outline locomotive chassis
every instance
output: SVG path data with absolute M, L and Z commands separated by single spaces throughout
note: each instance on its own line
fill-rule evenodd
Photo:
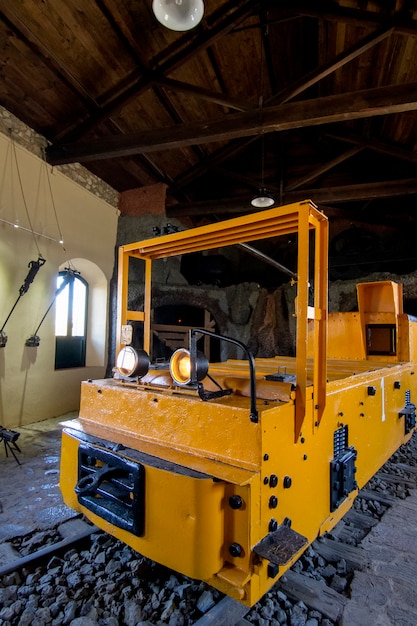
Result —
M 82 383 L 79 419 L 63 424 L 60 484 L 65 503 L 145 556 L 190 577 L 201 579 L 250 607 L 279 579 L 316 537 L 330 530 L 348 512 L 359 490 L 401 444 L 407 442 L 415 427 L 416 320 L 403 313 L 401 286 L 388 281 L 358 285 L 358 312 L 328 314 L 327 219 L 310 200 L 120 247 L 119 256 L 117 353 L 127 345 L 130 323 L 139 323 L 143 330 L 143 350 L 150 355 L 152 344 L 151 301 L 152 260 L 294 233 L 298 235 L 298 264 L 295 282 L 296 357 L 255 358 L 252 372 L 247 360 L 230 359 L 221 363 L 210 363 L 208 377 L 182 385 L 174 381 L 169 370 L 151 362 L 149 371 L 136 377 L 122 376 Z M 143 312 L 128 309 L 129 260 L 140 259 L 145 263 L 145 292 Z M 314 287 L 314 302 L 309 302 L 310 285 Z

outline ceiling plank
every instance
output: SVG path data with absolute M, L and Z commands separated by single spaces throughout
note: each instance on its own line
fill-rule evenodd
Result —
M 104 159 L 124 157 L 136 154 L 165 150 L 218 141 L 227 141 L 235 138 L 256 135 L 265 132 L 281 131 L 332 123 L 417 110 L 417 83 L 376 88 L 280 105 L 259 110 L 233 114 L 210 121 L 196 122 L 124 136 L 118 136 L 85 143 L 57 145 L 48 146 L 46 153 L 48 162 L 54 165 L 76 162 L 82 163 Z
M 84 101 L 87 107 L 92 109 L 98 104 L 81 82 L 75 75 L 70 67 L 64 67 L 58 56 L 49 48 L 19 16 L 15 9 L 15 4 L 4 0 L 0 0 L 0 11 L 7 26 L 13 30 L 14 34 L 22 40 L 36 55 L 40 57 L 47 67 L 48 67 L 71 89 L 74 94 L 78 94 Z

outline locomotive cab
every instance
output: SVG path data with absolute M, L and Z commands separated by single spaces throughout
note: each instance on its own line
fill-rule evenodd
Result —
M 402 313 L 401 288 L 390 283 L 373 283 L 358 287 L 359 312 L 352 314 L 327 313 L 327 219 L 310 200 L 120 247 L 119 255 L 117 356 L 113 378 L 82 382 L 79 418 L 63 425 L 61 469 L 61 489 L 67 505 L 85 514 L 94 523 L 149 558 L 193 578 L 201 579 L 250 607 L 278 580 L 317 536 L 331 529 L 351 506 L 358 491 L 401 443 L 407 441 L 415 428 L 415 322 Z M 200 328 L 190 329 L 188 347 L 173 353 L 170 363 L 153 362 L 150 356 L 152 331 L 152 262 L 156 259 L 279 236 L 298 233 L 298 267 L 293 285 L 296 328 L 296 357 L 254 358 L 241 341 Z M 233 344 L 243 357 L 211 364 L 199 350 L 197 341 L 205 335 L 227 344 Z M 129 309 L 129 272 L 131 261 L 145 263 L 143 310 Z M 133 348 L 133 327 L 140 327 L 141 349 Z M 310 284 L 314 285 L 313 304 L 309 300 Z

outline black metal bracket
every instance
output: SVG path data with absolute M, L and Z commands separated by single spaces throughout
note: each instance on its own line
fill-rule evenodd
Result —
M 256 406 L 256 388 L 255 365 L 254 357 L 245 344 L 231 337 L 221 335 L 202 329 L 190 329 L 190 344 L 191 368 L 191 382 L 196 384 L 194 365 L 196 361 L 197 349 L 197 335 L 202 334 L 219 340 L 228 342 L 238 346 L 244 351 L 248 359 L 249 364 L 250 386 L 250 420 L 256 424 L 258 421 L 258 412 Z
M 233 390 L 231 389 L 220 389 L 216 391 L 205 391 L 202 383 L 197 383 L 197 388 L 199 396 L 203 401 L 208 401 L 214 399 L 223 397 L 227 395 L 231 395 Z
M 45 263 L 47 261 L 40 255 L 37 261 L 33 260 L 29 262 L 28 267 L 30 268 L 28 273 L 22 285 L 19 290 L 19 295 L 16 301 L 8 315 L 0 330 L 0 348 L 6 346 L 7 340 L 7 335 L 3 332 L 6 325 L 19 301 L 28 290 L 39 270 Z
M 408 401 L 405 406 L 399 413 L 400 418 L 404 417 L 404 424 L 405 434 L 409 433 L 413 430 L 416 425 L 416 405 Z
M 19 466 L 21 464 L 16 455 L 15 451 L 20 453 L 21 451 L 19 447 L 16 442 L 20 435 L 19 432 L 7 429 L 0 425 L 0 440 L 3 440 L 4 444 L 5 452 L 7 458 L 9 450 Z
M 356 470 L 356 464 L 357 452 L 352 445 L 351 447 L 345 449 L 344 453 L 330 463 L 330 499 L 331 497 L 330 508 L 331 512 L 335 511 L 346 498 L 349 493 L 357 489 L 357 483 L 355 478 Z

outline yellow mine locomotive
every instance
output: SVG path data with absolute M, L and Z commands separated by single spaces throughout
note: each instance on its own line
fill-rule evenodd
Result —
M 120 247 L 118 263 L 118 346 L 113 378 L 83 382 L 79 418 L 63 425 L 61 487 L 66 504 L 146 557 L 193 578 L 200 579 L 249 606 L 255 603 L 288 569 L 316 537 L 330 530 L 347 512 L 359 490 L 401 444 L 409 440 L 416 424 L 416 398 L 417 322 L 402 312 L 402 286 L 388 281 L 357 285 L 358 312 L 328 313 L 328 220 L 311 201 L 305 201 Z M 296 233 L 298 244 L 296 277 L 293 281 L 296 357 L 255 358 L 237 338 L 221 336 L 202 327 L 189 330 L 189 345 L 174 352 L 169 362 L 152 361 L 152 262 L 159 259 Z M 200 350 L 202 337 L 213 337 L 241 352 L 241 358 L 211 364 Z M 144 265 L 144 294 L 142 310 L 129 310 L 129 280 L 138 264 Z M 141 339 L 140 348 L 132 346 L 135 332 Z

